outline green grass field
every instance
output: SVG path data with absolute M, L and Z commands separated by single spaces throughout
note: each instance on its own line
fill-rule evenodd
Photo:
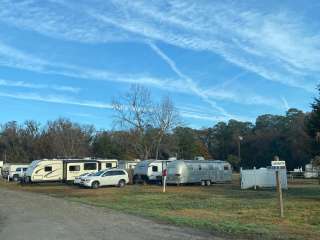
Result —
M 103 188 L 95 190 L 79 188 L 71 185 L 55 184 L 39 184 L 23 186 L 13 183 L 0 182 L 0 186 L 16 190 L 37 192 L 65 198 L 69 200 L 106 208 L 150 218 L 159 221 L 211 231 L 231 236 L 258 239 L 320 239 L 320 187 L 315 180 L 297 180 L 289 183 L 289 190 L 284 192 L 285 217 L 280 220 L 277 205 L 276 190 L 241 190 L 236 179 L 232 184 L 213 185 L 208 187 L 194 186 L 169 186 L 166 193 L 162 193 L 162 188 L 158 186 L 131 185 L 121 189 L 113 187 Z

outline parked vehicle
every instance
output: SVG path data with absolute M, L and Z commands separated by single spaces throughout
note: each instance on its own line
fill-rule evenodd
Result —
M 209 185 L 212 183 L 220 183 L 231 182 L 232 178 L 232 170 L 231 166 L 228 162 L 219 160 L 175 160 L 168 164 L 167 169 L 167 180 L 166 180 L 168 184 L 178 184 L 199 183 L 202 185 Z
M 4 162 L 2 161 L 0 161 L 0 175 L 2 175 L 2 171 Z
M 74 183 L 75 185 L 79 185 L 83 179 L 84 179 L 88 176 L 97 173 L 95 172 L 91 173 L 86 173 L 82 174 L 79 176 L 75 177 Z
M 102 186 L 112 186 L 124 187 L 129 181 L 128 174 L 125 170 L 121 169 L 108 169 L 110 170 L 105 170 L 99 171 L 82 179 L 80 185 L 85 187 L 89 187 L 94 189 L 98 188 Z
M 304 178 L 317 178 L 319 176 L 320 168 L 320 167 L 316 166 L 315 166 L 311 163 L 307 164 L 305 166 Z
M 82 174 L 95 172 L 101 170 L 112 168 L 117 166 L 117 160 L 113 159 L 43 159 L 33 161 L 28 169 L 25 177 L 22 181 L 26 183 L 35 182 L 62 181 L 67 182 L 74 181 L 76 177 Z
M 133 179 L 133 183 L 152 183 L 162 182 L 162 173 L 165 168 L 166 170 L 167 164 L 171 162 L 171 160 L 145 160 L 140 162 L 136 165 L 136 166 L 134 170 Z
M 9 180 L 18 181 L 24 176 L 29 166 L 28 164 L 10 164 L 6 163 L 5 165 L 4 163 L 2 174 L 3 172 L 3 178 L 5 178 Z

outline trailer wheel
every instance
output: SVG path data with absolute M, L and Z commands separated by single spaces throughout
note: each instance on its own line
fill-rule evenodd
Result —
M 211 185 L 211 181 L 209 180 L 207 180 L 206 183 L 207 186 L 210 186 Z
M 205 186 L 206 184 L 206 183 L 203 179 L 201 182 L 201 186 Z
M 14 175 L 13 177 L 13 181 L 17 182 L 19 179 L 18 175 Z
M 126 184 L 125 179 L 124 181 L 123 179 L 119 181 L 117 186 L 120 188 L 124 187 Z
M 99 188 L 99 182 L 98 181 L 94 181 L 92 184 L 92 188 L 95 189 Z

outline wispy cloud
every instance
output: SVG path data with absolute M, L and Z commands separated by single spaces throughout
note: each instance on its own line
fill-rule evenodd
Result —
M 37 93 L 19 93 L 15 92 L 15 93 L 0 92 L 0 97 L 13 98 L 13 99 L 26 100 L 42 102 L 61 104 L 65 104 L 78 106 L 85 107 L 104 109 L 112 109 L 112 106 L 108 103 L 99 102 L 95 101 L 82 100 L 72 99 L 62 95 L 48 95 L 44 96 Z
M 16 81 L 1 79 L 0 77 L 0 86 L 11 87 L 27 88 L 32 89 L 48 89 L 58 91 L 69 92 L 74 93 L 78 93 L 80 90 L 80 88 L 68 86 L 60 85 L 54 85 L 40 84 L 30 83 L 23 81 Z
M 313 91 L 317 79 L 314 75 L 319 76 L 320 68 L 320 33 L 316 28 L 314 29 L 293 11 L 262 12 L 253 5 L 246 9 L 235 2 L 227 2 L 229 3 L 205 1 L 198 2 L 182 0 L 173 1 L 96 1 L 92 4 L 85 1 L 74 1 L 52 0 L 50 4 L 30 0 L 26 1 L 18 1 L 3 0 L 0 4 L 0 21 L 20 27 L 33 30 L 48 36 L 76 41 L 98 43 L 120 41 L 144 41 L 148 39 L 160 41 L 180 47 L 200 51 L 208 51 L 219 55 L 227 61 L 248 71 L 256 74 L 268 80 L 275 81 L 286 85 Z

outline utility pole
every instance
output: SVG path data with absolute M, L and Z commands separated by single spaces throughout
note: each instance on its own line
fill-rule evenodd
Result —
M 239 166 L 241 166 L 241 142 L 243 139 L 243 137 L 239 135 L 238 138 L 238 154 Z

